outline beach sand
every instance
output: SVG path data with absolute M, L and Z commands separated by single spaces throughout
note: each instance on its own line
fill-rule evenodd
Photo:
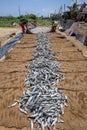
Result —
M 16 33 L 21 30 L 20 27 L 0 27 L 0 46 L 4 45 L 11 37 L 9 36 L 13 33 Z

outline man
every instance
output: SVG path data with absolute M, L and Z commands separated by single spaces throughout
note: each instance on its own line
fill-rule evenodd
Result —
M 54 21 L 53 19 L 52 24 L 52 28 L 51 32 L 55 32 L 56 30 L 57 25 L 57 21 Z
M 21 20 L 20 21 L 19 25 L 21 26 L 23 34 L 24 33 L 25 33 L 27 29 L 28 25 L 28 20 L 23 19 Z

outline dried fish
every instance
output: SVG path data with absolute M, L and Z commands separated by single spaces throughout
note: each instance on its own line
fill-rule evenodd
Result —
M 19 100 L 16 100 L 16 103 L 18 103 L 18 107 L 21 112 L 27 115 L 27 117 L 30 123 L 30 130 L 33 130 L 33 126 L 35 122 L 36 123 L 39 125 L 40 130 L 44 130 L 46 126 L 50 130 L 51 127 L 56 130 L 55 126 L 57 122 L 65 122 L 60 118 L 63 113 L 64 115 L 64 107 L 67 106 L 67 98 L 62 91 L 55 87 L 51 87 L 54 85 L 57 85 L 60 79 L 64 79 L 64 75 L 59 72 L 60 67 L 60 63 L 56 61 L 53 61 L 53 58 L 56 58 L 56 54 L 52 53 L 51 50 L 51 46 L 50 42 L 51 42 L 48 38 L 46 33 L 39 33 L 38 35 L 37 42 L 37 46 L 34 51 L 34 53 L 33 58 L 35 59 L 28 64 L 26 66 L 28 70 L 26 75 L 24 83 L 25 85 L 25 90 L 23 91 L 23 95 L 19 97 Z M 14 104 L 11 106 L 15 106 L 15 104 Z
M 17 102 L 14 103 L 8 106 L 8 108 L 9 108 L 13 107 L 17 105 Z

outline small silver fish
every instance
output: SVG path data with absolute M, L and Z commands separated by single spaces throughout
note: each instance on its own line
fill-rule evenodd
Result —
M 33 130 L 33 122 L 30 118 L 29 120 L 30 124 L 30 130 Z
M 17 102 L 13 103 L 13 104 L 8 106 L 8 108 L 9 108 L 13 107 L 17 105 Z
M 26 114 L 28 113 L 24 110 L 20 108 L 19 107 L 20 112 L 21 112 L 25 114 Z

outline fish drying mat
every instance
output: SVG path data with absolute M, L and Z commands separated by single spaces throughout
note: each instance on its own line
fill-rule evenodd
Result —
M 66 104 L 67 100 L 67 96 L 65 96 L 63 92 L 57 88 L 52 86 L 54 86 L 57 85 L 60 79 L 64 79 L 64 77 L 59 71 L 60 67 L 60 63 L 56 61 L 52 60 L 57 57 L 54 53 L 51 52 L 51 42 L 48 38 L 47 33 L 38 33 L 37 36 L 37 45 L 34 51 L 33 60 L 28 64 L 26 66 L 28 70 L 25 79 L 25 90 L 23 91 L 23 95 L 13 104 L 8 107 L 10 108 L 16 105 L 17 105 L 18 108 L 20 112 L 25 113 L 30 123 L 30 130 L 33 130 L 35 122 L 37 124 L 37 130 L 44 130 L 45 128 L 45 127 L 49 129 L 50 130 L 51 128 L 56 130 L 55 127 L 57 122 L 65 122 L 60 118 L 64 113 L 64 107 L 68 105 Z

